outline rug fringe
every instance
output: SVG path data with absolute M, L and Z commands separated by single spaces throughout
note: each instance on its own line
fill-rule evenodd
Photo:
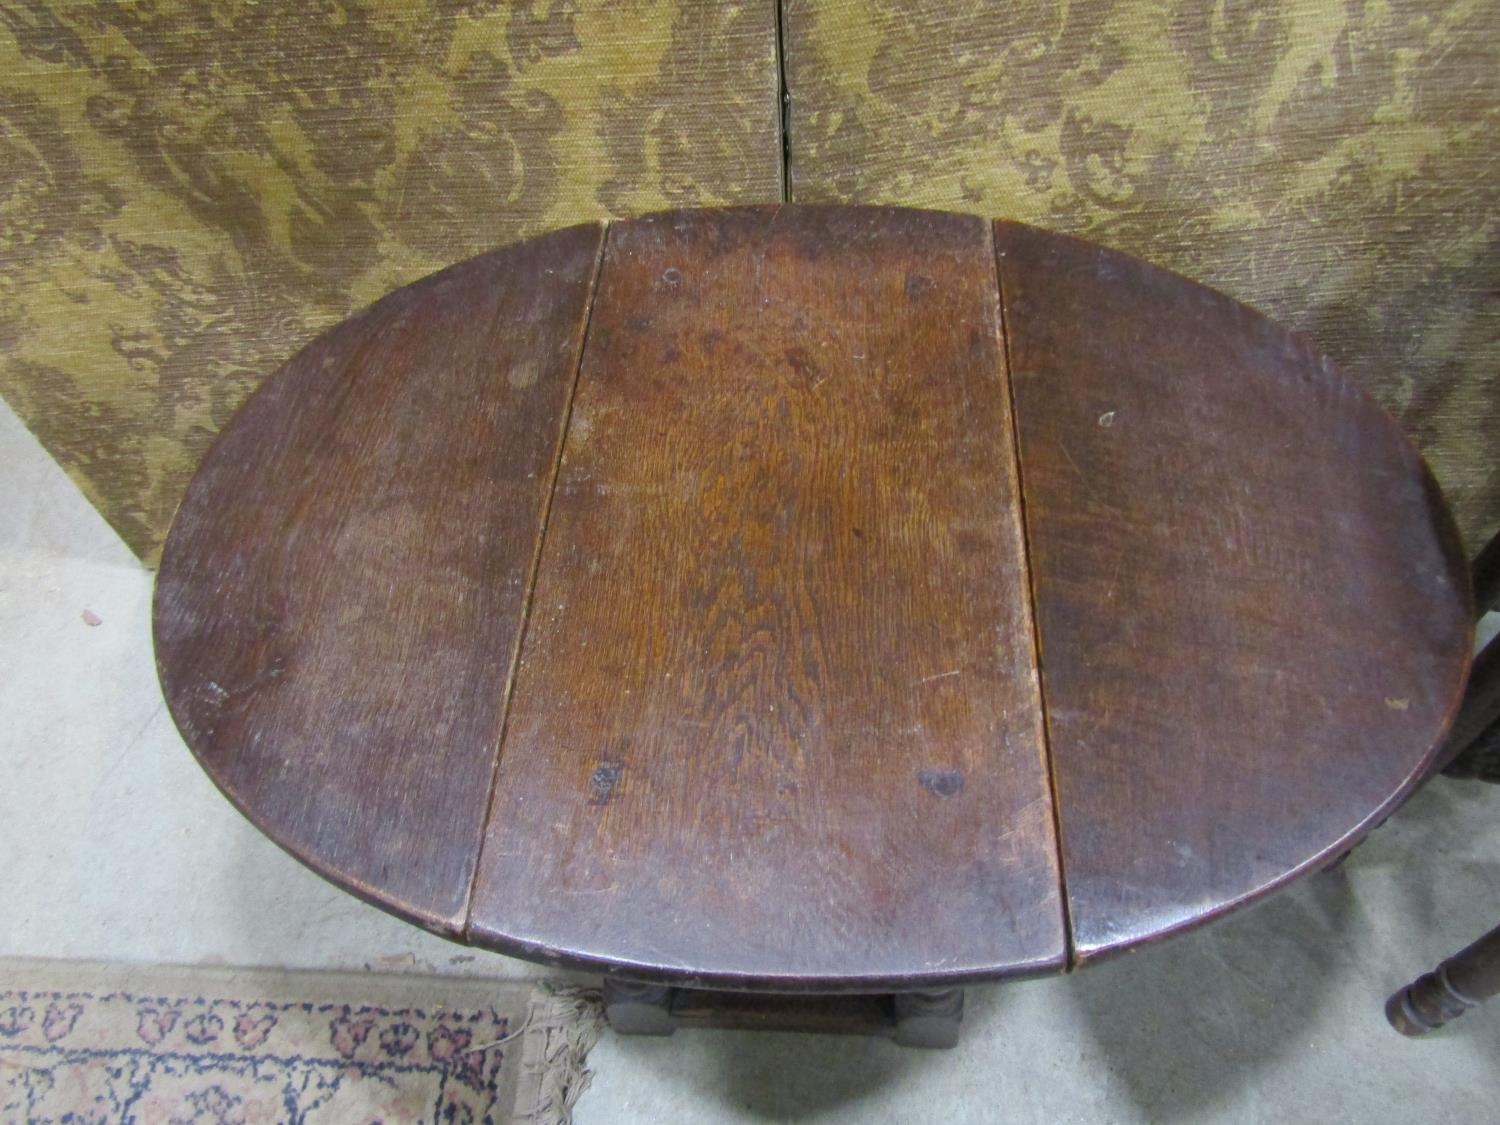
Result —
M 606 1025 L 602 993 L 598 990 L 542 983 L 538 988 L 521 1051 L 513 1120 L 519 1125 L 569 1125 L 575 1104 L 592 1081 L 593 1072 L 585 1066 L 587 1056 Z

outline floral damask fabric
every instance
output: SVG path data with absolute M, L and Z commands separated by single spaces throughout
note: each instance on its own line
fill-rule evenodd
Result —
M 153 559 L 186 482 L 213 435 L 259 380 L 316 332 L 397 285 L 497 244 L 583 219 L 668 206 L 775 200 L 781 187 L 776 3 L 447 0 L 160 0 L 152 5 L 0 0 L 0 391 L 136 550 Z M 788 83 L 791 196 L 798 201 L 894 202 L 1011 217 L 1098 240 L 1203 280 L 1305 332 L 1393 410 L 1430 459 L 1473 547 L 1500 522 L 1500 183 L 1500 0 L 916 0 L 783 0 L 783 65 Z
M 151 4 L 0 0 L 0 392 L 137 552 L 154 559 L 188 477 L 219 427 L 262 378 L 317 332 L 398 285 L 499 244 L 602 214 L 778 198 L 781 176 L 774 2 L 723 5 L 689 0 L 502 3 L 498 0 L 164 0 Z
M 1473 549 L 1500 523 L 1500 78 L 1500 4 L 1493 0 L 1167 0 L 1156 2 L 982 0 L 784 0 L 792 196 L 795 200 L 905 203 L 1007 217 L 1090 238 L 1184 272 L 1301 329 L 1394 412 L 1431 461 Z

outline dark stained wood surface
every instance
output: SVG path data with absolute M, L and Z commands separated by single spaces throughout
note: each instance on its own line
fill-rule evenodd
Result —
M 691 989 L 627 982 L 606 975 L 603 985 L 604 1012 L 612 1029 L 621 1034 L 671 1035 L 680 1027 L 688 1027 L 890 1036 L 900 1045 L 933 1048 L 956 1047 L 961 1032 L 964 998 L 962 989 L 927 992 L 832 994 L 782 994 Z
M 158 580 L 155 629 L 162 685 L 181 732 L 228 797 L 292 854 L 355 893 L 446 935 L 537 959 L 593 965 L 650 981 L 772 991 L 885 991 L 1055 970 L 1219 916 L 1343 851 L 1426 771 L 1459 697 L 1472 641 L 1468 579 L 1449 517 L 1420 459 L 1386 414 L 1305 346 L 1241 305 L 1135 260 L 1015 224 L 896 209 L 772 207 L 674 213 L 560 232 L 479 258 L 391 296 L 311 346 L 254 395 L 209 454 L 177 517 Z
M 312 867 L 355 893 L 439 932 L 461 931 L 492 777 L 500 722 L 602 238 L 601 226 L 575 227 L 475 259 L 395 293 L 310 345 L 253 397 L 216 442 L 187 494 L 166 546 L 155 597 L 155 641 L 163 689 L 178 726 L 215 782 L 260 828 Z
M 1438 765 L 1450 776 L 1500 780 L 1500 760 L 1497 756 L 1497 740 L 1500 736 L 1500 640 L 1491 639 L 1477 655 L 1472 666 L 1463 700 L 1450 730 Z
M 1457 537 L 1425 466 L 1387 414 L 1309 347 L 1242 305 L 1166 271 L 1083 242 L 1002 221 L 996 230 L 1063 864 L 1075 955 L 1081 961 L 1205 921 L 1346 850 L 1422 776 L 1458 701 L 1469 653 L 1468 583 Z
M 1439 759 L 1441 771 L 1451 777 L 1474 778 L 1500 783 L 1500 641 L 1492 636 L 1473 661 L 1463 700 Z M 1472 569 L 1476 619 L 1500 606 L 1500 532 L 1492 537 L 1475 558 Z
M 1441 1027 L 1470 1009 L 1500 994 L 1500 925 L 1390 997 L 1386 1005 L 1387 1019 L 1396 1030 L 1411 1037 L 1424 1035 Z
M 1496 533 L 1485 545 L 1476 557 L 1473 566 L 1473 578 L 1477 611 L 1485 614 L 1500 605 L 1500 533 Z
M 611 226 L 529 621 L 473 905 L 471 940 L 535 956 L 631 968 L 657 977 L 755 987 L 856 989 L 1058 969 L 1065 954 L 991 247 L 986 223 L 966 217 L 900 210 L 764 209 L 664 214 Z

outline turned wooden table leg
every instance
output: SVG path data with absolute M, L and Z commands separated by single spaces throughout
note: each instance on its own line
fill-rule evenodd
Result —
M 1386 1005 L 1386 1015 L 1392 1026 L 1404 1035 L 1420 1036 L 1438 1028 L 1500 992 L 1500 925 L 1478 940 L 1389 998 Z

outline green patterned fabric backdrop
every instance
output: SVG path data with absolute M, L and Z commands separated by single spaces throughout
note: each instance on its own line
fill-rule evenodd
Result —
M 401 0 L 331 2 L 164 0 L 151 4 L 0 0 L 0 391 L 137 552 L 153 560 L 189 474 L 219 426 L 260 380 L 313 334 L 393 287 L 491 246 L 585 218 L 681 205 L 772 200 L 781 194 L 778 61 L 789 92 L 790 193 L 795 200 L 893 202 L 1007 216 L 1096 239 L 1210 283 L 1304 331 L 1394 411 L 1431 460 L 1473 548 L 1500 517 L 1500 0 L 1276 0 L 784 2 Z
M 781 176 L 774 0 L 732 6 L 685 1 L 575 3 L 161 0 L 153 4 L 0 0 L 0 392 L 136 551 L 153 560 L 191 472 L 217 430 L 259 381 L 317 332 L 400 284 L 500 243 L 602 214 L 778 198 Z
M 785 0 L 792 194 L 799 201 L 897 202 L 1009 217 L 1096 240 L 1201 279 L 1306 334 L 1393 411 L 1426 454 L 1453 504 L 1472 550 L 1500 523 L 1500 5 L 1493 0 L 1166 0 L 1162 2 L 929 0 L 921 3 Z

